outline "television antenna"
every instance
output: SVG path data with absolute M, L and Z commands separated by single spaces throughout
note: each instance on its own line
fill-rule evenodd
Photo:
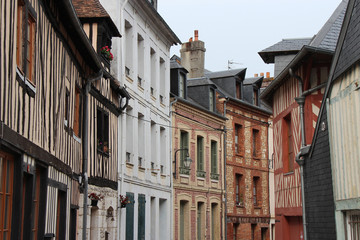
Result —
M 230 65 L 243 65 L 243 63 L 239 63 L 235 62 L 232 60 L 228 60 L 228 70 L 232 69 Z

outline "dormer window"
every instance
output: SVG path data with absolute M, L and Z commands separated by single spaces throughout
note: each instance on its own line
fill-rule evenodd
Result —
M 215 97 L 214 99 L 215 92 L 214 89 L 210 89 L 209 96 L 209 109 L 210 111 L 214 111 L 215 110 L 214 105 L 215 107 L 214 101 Z
M 185 80 L 186 82 L 185 74 L 182 73 L 178 74 L 180 75 L 179 78 L 179 97 L 184 98 L 185 98 Z
M 242 86 L 241 82 L 236 82 L 236 98 L 241 99 L 242 99 Z
M 258 97 L 259 93 L 258 95 L 258 89 L 255 89 L 254 87 L 253 94 L 253 104 L 256 106 L 260 105 L 259 104 L 259 95 Z

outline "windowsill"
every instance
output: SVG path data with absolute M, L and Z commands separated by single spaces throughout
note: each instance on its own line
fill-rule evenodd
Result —
M 257 205 L 254 205 L 254 209 L 261 209 L 261 206 Z
M 16 79 L 20 82 L 20 86 L 21 86 L 26 89 L 27 94 L 31 97 L 35 97 L 36 91 L 36 87 L 28 78 L 24 77 L 24 76 L 20 69 L 17 66 L 16 71 Z
M 164 178 L 165 180 L 166 176 L 165 174 L 161 174 L 160 176 L 163 180 Z
M 98 153 L 104 156 L 109 157 L 109 152 L 105 152 L 98 149 L 97 148 L 97 153 Z
M 239 208 L 245 208 L 244 204 L 236 204 L 236 207 Z
M 179 174 L 179 176 L 185 178 L 189 178 L 190 176 L 191 175 L 183 174 Z
M 126 162 L 126 166 L 130 168 L 133 168 L 134 166 L 134 164 L 130 162 Z
M 144 92 L 144 88 L 140 85 L 138 85 L 138 89 L 142 92 Z
M 286 176 L 294 174 L 294 172 L 292 171 L 290 172 L 284 173 L 284 176 Z
M 256 160 L 260 160 L 260 156 L 253 156 L 253 159 Z
M 160 102 L 160 106 L 163 108 L 167 107 L 166 106 L 163 102 Z
M 138 167 L 139 171 L 144 172 L 145 172 L 145 168 L 141 166 Z
M 81 138 L 80 138 L 74 133 L 73 132 L 73 137 L 77 142 L 81 144 Z
M 154 171 L 151 171 L 152 176 L 157 176 L 158 173 Z
M 133 83 L 133 81 L 129 75 L 126 75 L 126 80 L 131 83 Z
M 244 153 L 236 153 L 234 154 L 238 157 L 244 157 Z
M 151 94 L 151 98 L 155 103 L 156 101 L 156 97 L 152 95 Z

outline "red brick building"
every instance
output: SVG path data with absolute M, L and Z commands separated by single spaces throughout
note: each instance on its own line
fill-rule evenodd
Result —
M 220 94 L 224 94 L 225 99 L 220 95 L 217 105 L 218 110 L 226 113 L 227 120 L 226 125 L 227 132 L 226 139 L 227 144 L 226 153 L 226 189 L 227 194 L 226 198 L 227 212 L 227 239 L 269 239 L 270 235 L 269 225 L 270 221 L 269 196 L 268 139 L 268 123 L 271 115 L 270 111 L 265 109 L 260 103 L 258 97 L 258 93 L 260 89 L 263 77 L 251 78 L 242 81 L 241 75 L 234 75 L 234 89 L 237 93 L 231 94 L 220 88 Z M 232 81 L 227 80 L 227 85 Z

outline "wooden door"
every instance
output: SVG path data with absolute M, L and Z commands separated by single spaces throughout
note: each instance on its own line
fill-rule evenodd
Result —
M 11 218 L 12 208 L 13 188 L 13 184 L 14 166 L 13 157 L 10 155 L 0 151 L 0 239 L 5 240 L 9 240 L 11 235 Z

